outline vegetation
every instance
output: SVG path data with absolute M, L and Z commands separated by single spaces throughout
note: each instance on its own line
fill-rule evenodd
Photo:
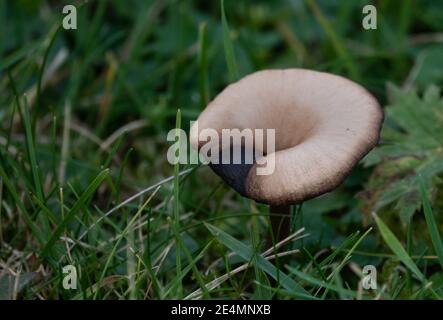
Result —
M 443 152 L 443 100 L 438 89 L 443 85 L 443 3 L 436 1 L 374 1 L 378 12 L 377 30 L 364 30 L 361 24 L 364 1 L 289 0 L 263 1 L 132 0 L 68 1 L 32 0 L 0 1 L 0 299 L 163 299 L 167 298 L 302 299 L 439 299 L 443 297 L 442 194 Z M 292 238 L 270 250 L 263 243 L 270 231 L 267 208 L 240 197 L 206 167 L 171 166 L 166 160 L 167 132 L 178 125 L 187 130 L 210 99 L 235 79 L 259 69 L 301 67 L 341 74 L 362 84 L 378 98 L 386 111 L 381 143 L 336 191 L 292 208 Z M 76 4 L 78 30 L 66 30 L 61 27 L 63 5 Z M 363 290 L 360 283 L 364 265 L 373 265 L 378 269 L 376 290 Z M 64 265 L 74 265 L 78 271 L 78 289 L 66 290 L 62 285 Z

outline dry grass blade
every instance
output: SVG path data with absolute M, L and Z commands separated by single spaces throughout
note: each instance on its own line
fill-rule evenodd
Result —
M 212 291 L 232 276 L 247 269 L 252 266 L 250 263 L 246 263 L 213 280 L 205 285 L 208 291 Z M 280 253 L 265 257 L 265 259 L 269 261 L 278 257 L 282 257 L 294 254 L 300 252 L 297 248 L 296 250 L 292 250 Z M 191 300 L 200 299 L 203 294 L 200 288 L 190 294 L 183 299 L 187 300 Z
M 146 120 L 137 120 L 124 125 L 118 129 L 113 133 L 104 141 L 101 143 L 100 148 L 104 150 L 108 149 L 120 136 L 130 131 L 133 131 L 147 126 L 148 124 Z
M 107 217 L 119 209 L 150 191 L 157 188 L 166 183 L 173 180 L 174 178 L 175 177 L 171 176 L 149 187 L 144 189 L 130 197 L 121 203 L 104 214 L 85 231 L 81 234 L 77 240 L 78 241 L 82 240 L 90 230 L 91 230 L 105 218 Z M 187 169 L 180 172 L 179 175 L 181 176 L 186 174 L 192 171 L 194 169 L 190 168 L 192 169 Z M 69 248 L 72 250 L 73 245 Z

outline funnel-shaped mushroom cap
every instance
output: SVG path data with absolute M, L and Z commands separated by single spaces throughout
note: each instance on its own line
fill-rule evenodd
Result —
M 275 205 L 298 203 L 335 189 L 350 172 L 354 165 L 378 143 L 383 116 L 383 112 L 375 98 L 361 86 L 345 78 L 327 73 L 298 69 L 260 71 L 247 76 L 223 90 L 207 107 L 199 117 L 196 125 L 191 128 L 190 141 L 193 148 L 201 148 L 207 141 L 198 136 L 205 129 L 215 129 L 221 137 L 222 129 L 275 129 L 275 151 L 272 155 L 264 148 L 265 159 L 275 158 L 275 169 L 272 174 L 258 176 L 256 168 L 262 164 L 242 165 L 219 164 L 211 166 L 223 179 L 242 195 L 260 202 Z

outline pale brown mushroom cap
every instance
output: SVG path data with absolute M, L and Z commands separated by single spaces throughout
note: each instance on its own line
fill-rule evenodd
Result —
M 247 76 L 225 88 L 207 107 L 198 118 L 198 132 L 196 127 L 191 128 L 190 141 L 194 148 L 202 145 L 198 141 L 198 134 L 204 128 L 212 128 L 221 133 L 221 129 L 276 129 L 275 171 L 269 175 L 257 175 L 255 163 L 244 177 L 238 176 L 243 187 L 236 190 L 246 196 L 259 202 L 275 205 L 298 203 L 335 189 L 344 179 L 355 165 L 378 143 L 383 117 L 383 113 L 376 99 L 365 89 L 356 83 L 342 77 L 327 73 L 301 69 L 262 70 Z

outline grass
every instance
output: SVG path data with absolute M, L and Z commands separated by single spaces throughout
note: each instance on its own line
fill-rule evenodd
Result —
M 421 179 L 420 184 L 420 190 L 423 206 L 423 210 L 425 218 L 431 239 L 434 249 L 438 257 L 440 265 L 443 269 L 443 244 L 439 233 L 438 226 L 433 214 L 431 206 L 429 202 L 428 195 L 426 188 Z
M 434 1 L 406 2 L 398 14 L 398 5 L 391 1 L 377 1 L 379 29 L 365 32 L 361 27 L 363 1 L 159 1 L 78 1 L 78 30 L 60 29 L 64 1 L 0 1 L 0 84 L 0 285 L 0 299 L 202 299 L 440 299 L 443 295 L 443 252 L 441 239 L 443 198 L 440 173 L 427 175 L 408 196 L 411 201 L 387 208 L 373 207 L 362 195 L 373 192 L 367 182 L 384 178 L 409 187 L 411 175 L 389 173 L 381 168 L 358 166 L 339 189 L 293 209 L 291 237 L 267 249 L 265 240 L 270 234 L 268 208 L 243 198 L 227 187 L 205 166 L 170 165 L 166 160 L 168 131 L 179 128 L 189 131 L 189 121 L 194 120 L 211 99 L 227 85 L 245 75 L 260 69 L 301 67 L 336 73 L 359 82 L 374 94 L 385 107 L 396 93 L 406 95 L 414 88 L 421 92 L 430 85 L 442 86 L 443 78 L 433 73 L 443 62 L 437 55 L 427 55 L 428 50 L 443 50 L 440 38 L 442 6 Z M 363 290 L 359 284 L 364 265 L 374 265 L 378 269 L 377 290 Z M 76 266 L 79 275 L 78 290 L 63 289 L 63 267 L 69 264 Z M 393 119 L 388 111 L 386 118 L 387 138 L 398 137 Z M 390 90 L 390 83 L 408 89 L 402 93 Z M 401 212 L 409 210 L 413 210 L 405 224 Z M 395 167 L 403 165 L 388 157 L 388 163 Z M 421 112 L 416 113 L 417 126 L 423 122 Z M 373 218 L 365 214 L 366 210 L 377 211 Z M 390 190 L 380 189 L 374 192 L 390 194 Z M 425 96 L 423 104 L 435 100 Z M 384 147 L 393 140 L 381 141 Z
M 399 240 L 396 237 L 388 227 L 378 216 L 374 214 L 374 218 L 382 236 L 384 240 L 390 248 L 395 254 L 402 263 L 415 274 L 420 281 L 424 282 L 426 281 L 425 277 L 403 247 Z
M 234 82 L 239 79 L 239 75 L 237 65 L 235 57 L 234 48 L 231 37 L 231 34 L 226 16 L 224 4 L 224 0 L 221 0 L 221 14 L 222 18 L 223 38 L 224 49 L 229 75 L 230 82 Z

